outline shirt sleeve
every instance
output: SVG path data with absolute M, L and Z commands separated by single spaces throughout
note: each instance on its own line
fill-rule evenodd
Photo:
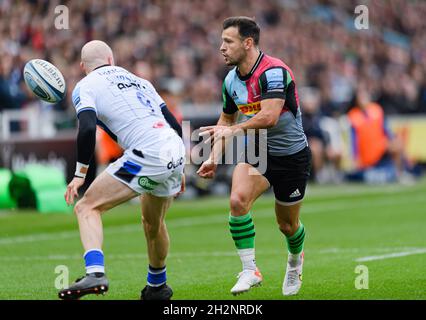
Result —
M 163 104 L 162 108 L 161 106 L 161 111 L 165 119 L 168 123 L 178 134 L 182 139 L 182 128 L 178 121 L 177 121 L 175 117 L 170 111 L 167 107 L 166 104 Z
M 96 102 L 95 104 L 96 98 L 94 92 L 89 88 L 85 85 L 77 84 L 77 85 L 73 91 L 72 96 L 72 98 L 73 104 L 76 110 L 77 116 L 83 111 L 88 110 L 93 110 L 97 115 Z
M 78 132 L 77 137 L 77 161 L 84 164 L 88 165 L 89 164 L 94 153 L 96 142 L 96 125 L 97 121 L 96 114 L 89 109 L 86 109 L 80 113 L 79 120 Z
M 261 100 L 275 98 L 285 99 L 288 86 L 292 81 L 292 79 L 288 71 L 281 67 L 274 67 L 264 71 L 259 78 L 259 83 L 261 90 Z
M 226 87 L 225 82 L 224 80 L 222 87 L 223 107 L 223 112 L 227 114 L 233 114 L 238 111 L 238 107 L 237 106 L 228 93 Z

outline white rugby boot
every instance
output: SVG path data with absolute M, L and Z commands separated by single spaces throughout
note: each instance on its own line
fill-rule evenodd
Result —
M 252 287 L 256 287 L 261 285 L 263 278 L 258 268 L 255 269 L 257 270 L 244 270 L 237 275 L 238 280 L 234 286 L 231 290 L 232 295 L 236 295 L 249 291 Z
M 288 261 L 287 266 L 286 272 L 284 280 L 282 287 L 282 292 L 284 296 L 296 295 L 299 291 L 302 285 L 302 273 L 304 258 L 304 252 L 302 252 L 299 257 L 298 261 L 296 263 Z

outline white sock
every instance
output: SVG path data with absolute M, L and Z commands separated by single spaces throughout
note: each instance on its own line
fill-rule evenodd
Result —
M 239 249 L 237 250 L 241 260 L 243 268 L 243 270 L 256 270 L 255 255 L 255 249 L 253 248 L 249 248 L 251 249 Z
M 299 265 L 301 262 L 301 253 L 297 254 L 293 254 L 289 252 L 288 255 L 288 262 L 291 267 L 295 267 Z

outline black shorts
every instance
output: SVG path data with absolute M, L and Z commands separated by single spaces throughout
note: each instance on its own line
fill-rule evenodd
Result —
M 286 205 L 290 205 L 299 202 L 303 199 L 308 179 L 310 175 L 311 167 L 311 151 L 308 146 L 293 155 L 285 156 L 273 156 L 268 154 L 267 166 L 266 170 L 263 174 L 273 188 L 276 200 L 281 204 Z

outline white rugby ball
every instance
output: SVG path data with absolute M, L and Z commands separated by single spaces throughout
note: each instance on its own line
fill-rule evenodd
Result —
M 53 64 L 41 59 L 34 59 L 27 62 L 23 72 L 24 80 L 29 89 L 38 97 L 46 102 L 55 103 L 59 102 L 65 97 L 66 91 L 66 84 L 62 73 Z

